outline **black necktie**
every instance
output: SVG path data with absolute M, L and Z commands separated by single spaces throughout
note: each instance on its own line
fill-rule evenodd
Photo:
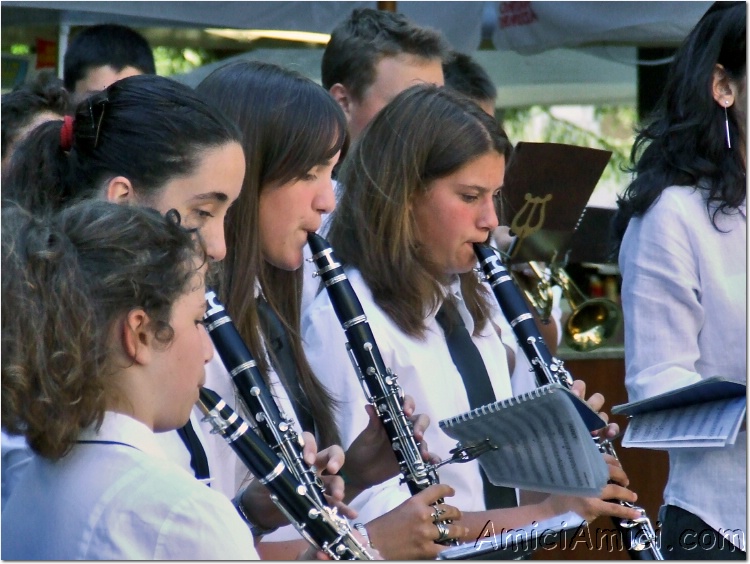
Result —
M 188 421 L 185 426 L 176 430 L 189 452 L 191 457 L 190 464 L 197 479 L 206 479 L 210 477 L 208 461 L 205 452 L 199 439 L 195 431 L 192 426 L 191 421 Z
M 314 433 L 314 422 L 306 396 L 302 391 L 298 381 L 296 364 L 292 351 L 288 333 L 278 316 L 264 298 L 260 297 L 256 299 L 260 324 L 263 330 L 273 366 L 281 381 L 284 385 L 295 412 L 296 418 L 303 430 Z
M 473 341 L 455 305 L 445 301 L 436 315 L 436 320 L 443 330 L 452 360 L 460 374 L 466 391 L 471 410 L 496 401 L 489 375 L 480 353 Z M 483 484 L 485 503 L 487 509 L 516 507 L 517 503 L 515 489 L 507 487 L 493 485 L 488 479 L 483 469 L 479 468 Z

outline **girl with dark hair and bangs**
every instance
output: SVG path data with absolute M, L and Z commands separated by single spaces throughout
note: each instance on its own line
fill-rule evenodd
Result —
M 622 301 L 625 325 L 626 384 L 630 401 L 640 400 L 720 375 L 743 383 L 747 381 L 747 322 L 746 127 L 747 121 L 746 2 L 716 2 L 696 25 L 675 54 L 663 94 L 650 122 L 638 132 L 632 154 L 634 178 L 620 199 L 615 226 L 622 282 Z M 747 438 L 743 428 L 734 444 L 721 448 L 693 449 L 669 448 L 670 470 L 660 517 L 662 524 L 662 545 L 674 547 L 664 554 L 673 559 L 746 559 Z M 682 533 L 690 530 L 701 531 L 700 547 L 683 539 Z
M 340 443 L 334 412 L 337 404 L 312 370 L 303 351 L 300 333 L 300 305 L 302 296 L 303 252 L 308 233 L 319 230 L 322 215 L 331 212 L 335 205 L 331 173 L 347 143 L 345 115 L 331 96 L 317 84 L 299 74 L 273 65 L 255 62 L 237 62 L 215 70 L 196 90 L 242 128 L 247 167 L 242 193 L 226 218 L 227 256 L 221 267 L 219 295 L 262 371 L 282 411 L 297 421 L 302 429 L 313 432 L 322 446 Z M 374 411 L 366 428 L 348 449 L 342 474 L 347 476 L 346 491 L 340 482 L 338 494 L 360 511 L 360 519 L 366 522 L 371 542 L 386 559 L 434 557 L 439 547 L 434 544 L 434 528 L 422 526 L 432 522 L 430 502 L 451 494 L 451 488 L 440 484 L 384 516 L 368 523 L 366 504 L 370 488 L 399 473 L 390 443 Z M 239 498 L 253 504 L 243 487 L 249 476 L 236 457 L 219 438 L 216 447 L 223 475 L 222 486 L 230 496 L 240 489 Z M 290 558 L 302 547 L 274 541 L 300 538 L 298 533 L 288 527 L 266 535 L 258 548 L 264 559 Z M 231 377 L 217 358 L 208 365 L 208 387 L 217 390 L 225 398 L 234 398 L 236 394 Z M 333 475 L 341 469 L 341 458 L 331 458 L 326 468 Z M 414 415 L 416 433 L 421 437 L 428 420 Z M 446 505 L 447 518 L 459 519 L 460 512 Z M 414 414 L 413 400 L 406 401 L 407 413 Z M 282 327 L 282 336 L 274 332 L 274 325 Z M 464 528 L 454 523 L 454 531 L 460 533 Z
M 163 213 L 173 209 L 179 212 L 183 226 L 199 230 L 205 241 L 210 260 L 221 260 L 225 253 L 223 222 L 225 212 L 240 192 L 244 165 L 239 131 L 223 116 L 201 99 L 188 87 L 169 79 L 152 75 L 142 75 L 121 80 L 80 103 L 64 120 L 47 122 L 34 129 L 16 148 L 3 172 L 2 205 L 19 205 L 36 215 L 61 209 L 79 200 L 94 199 L 151 207 Z M 28 447 L 7 434 L 3 430 L 3 502 L 12 491 L 15 480 L 28 460 Z M 158 436 L 164 447 L 176 461 L 190 469 L 190 454 L 176 433 L 165 433 Z M 196 416 L 190 426 L 198 426 Z

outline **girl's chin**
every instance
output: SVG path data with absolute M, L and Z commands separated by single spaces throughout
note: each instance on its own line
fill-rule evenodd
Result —
M 304 261 L 301 252 L 298 256 L 292 257 L 280 257 L 279 259 L 271 260 L 266 259 L 271 265 L 281 270 L 288 271 L 295 271 L 301 268 Z

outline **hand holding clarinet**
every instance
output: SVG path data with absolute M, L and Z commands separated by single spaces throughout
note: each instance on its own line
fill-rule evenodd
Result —
M 562 361 L 552 356 L 538 331 L 521 292 L 515 284 L 496 251 L 488 246 L 475 244 L 474 249 L 484 275 L 488 281 L 502 311 L 511 325 L 521 348 L 529 360 L 539 385 L 558 383 L 575 390 L 583 399 L 586 385 L 574 381 L 572 376 L 564 367 Z M 620 511 L 607 513 L 620 515 L 613 520 L 617 528 L 621 531 L 631 558 L 643 560 L 663 560 L 653 527 L 645 511 L 631 502 L 619 499 Z M 597 435 L 595 441 L 608 463 L 612 481 L 627 484 L 627 479 L 616 456 L 612 442 Z M 588 400 L 591 407 L 598 411 L 604 402 L 601 394 L 596 394 Z M 604 434 L 611 437 L 617 434 L 616 427 L 608 426 Z M 602 500 L 587 501 L 590 509 L 596 514 L 596 507 L 590 507 Z M 605 491 L 621 487 L 610 482 Z

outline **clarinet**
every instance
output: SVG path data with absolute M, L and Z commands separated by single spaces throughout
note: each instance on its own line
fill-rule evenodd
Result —
M 217 393 L 202 387 L 197 405 L 205 416 L 203 420 L 210 423 L 215 432 L 221 435 L 245 465 L 271 492 L 271 499 L 307 541 L 317 549 L 324 552 L 333 560 L 373 560 L 371 556 L 352 534 L 347 521 L 338 515 L 334 509 L 318 503 L 314 496 L 309 495 L 311 490 L 300 482 L 281 459 Z
M 412 496 L 439 482 L 436 469 L 443 464 L 454 462 L 467 462 L 490 448 L 485 444 L 451 451 L 453 457 L 437 465 L 432 465 L 424 462 L 419 449 L 420 444 L 414 436 L 412 423 L 406 416 L 403 409 L 404 393 L 391 369 L 386 367 L 360 302 L 349 281 L 342 266 L 337 260 L 328 242 L 316 233 L 310 232 L 308 238 L 318 276 L 323 280 L 335 313 L 344 330 L 347 340 L 347 350 L 368 402 L 373 406 L 389 438 L 400 469 L 402 483 L 406 483 Z M 445 543 L 455 545 L 455 541 L 450 540 Z M 434 506 L 444 502 L 440 498 Z
M 254 359 L 224 307 L 218 299 L 214 291 L 208 289 L 205 295 L 207 303 L 207 309 L 204 319 L 205 326 L 224 365 L 229 372 L 244 403 L 255 421 L 263 439 L 285 463 L 300 483 L 306 486 L 310 495 L 314 497 L 319 506 L 325 506 L 324 487 L 319 477 L 311 467 L 307 465 L 302 456 L 303 439 L 296 432 L 292 421 L 282 413 L 268 389 Z
M 534 319 L 520 291 L 494 249 L 484 245 L 475 244 L 474 249 L 485 277 L 488 281 L 503 313 L 508 320 L 534 372 L 538 385 L 556 383 L 571 388 L 574 379 L 564 366 L 562 361 L 552 356 L 536 326 Z M 637 509 L 641 516 L 632 520 L 625 519 L 621 520 L 613 519 L 615 525 L 628 543 L 627 551 L 632 559 L 643 560 L 664 560 L 657 543 L 656 534 L 644 509 L 624 501 L 618 501 L 621 506 Z M 600 452 L 612 455 L 617 459 L 614 447 L 610 441 L 594 438 Z

